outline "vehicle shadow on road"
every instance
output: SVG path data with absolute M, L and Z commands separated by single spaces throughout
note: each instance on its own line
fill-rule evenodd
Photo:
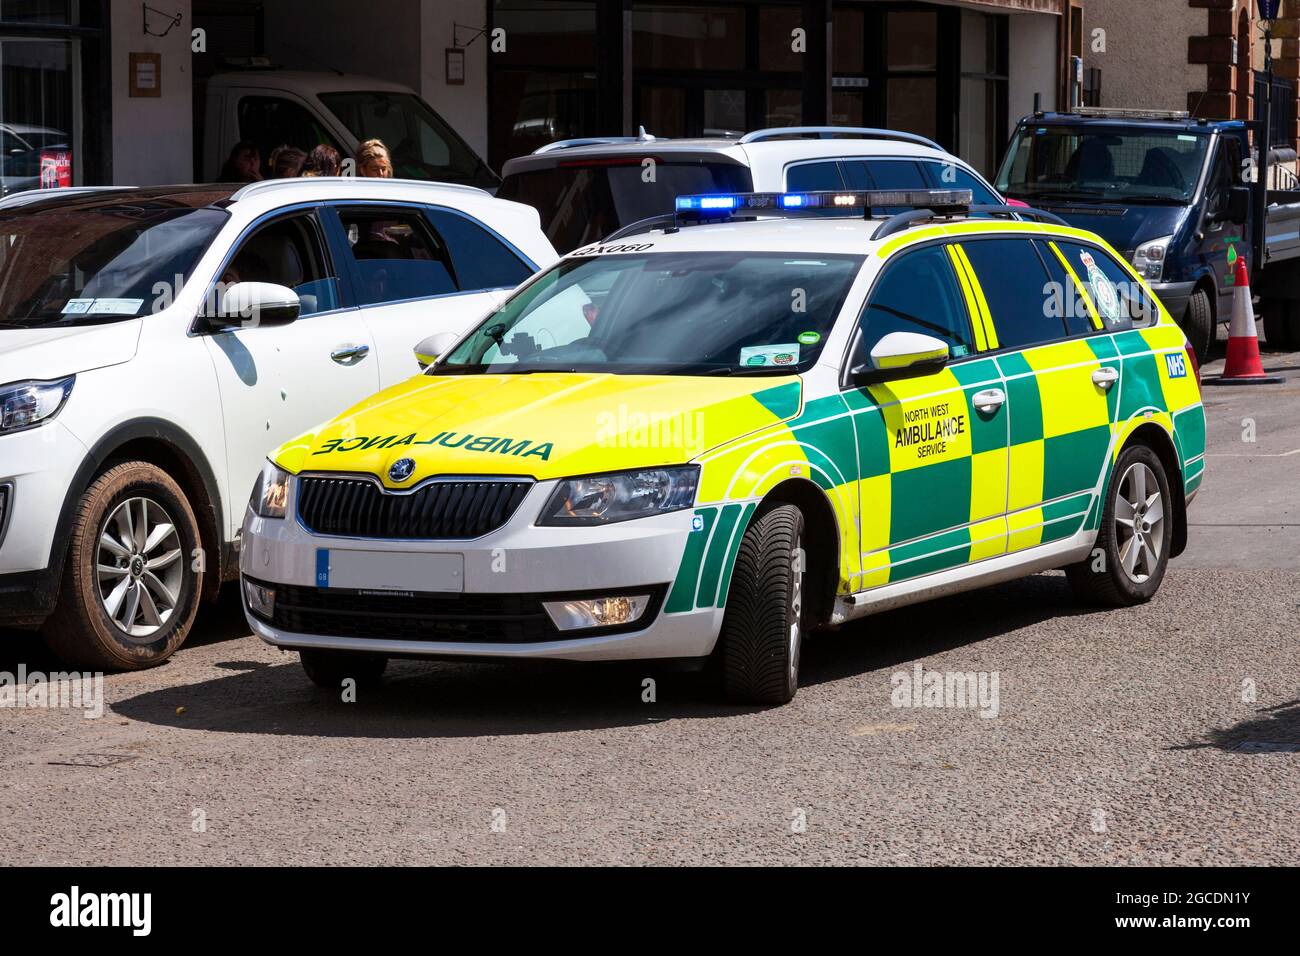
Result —
M 421 737 L 506 736 L 643 726 L 668 720 L 730 717 L 755 709 L 721 704 L 715 677 L 708 673 L 686 673 L 648 662 L 579 665 L 551 662 L 496 664 L 394 661 L 381 688 L 359 690 L 356 703 L 343 703 L 340 692 L 320 690 L 310 684 L 293 655 L 285 655 L 284 663 L 233 659 L 215 665 L 230 674 L 201 682 L 146 692 L 111 705 L 114 714 L 148 723 L 205 732 L 390 739 Z M 993 637 L 1052 618 L 1088 612 L 1073 602 L 1063 576 L 1042 575 L 928 605 L 879 615 L 806 644 L 801 684 L 806 688 L 909 662 Z M 646 679 L 654 679 L 656 702 L 645 702 Z
M 1226 728 L 1220 728 L 1209 731 L 1204 739 L 1170 748 L 1174 750 L 1195 750 L 1213 748 L 1237 754 L 1300 754 L 1300 698 L 1291 701 L 1259 709 L 1255 716 Z
M 1101 608 L 1082 605 L 1073 595 L 1063 573 L 1034 576 L 938 600 L 873 615 L 808 641 L 801 662 L 801 686 L 808 687 L 880 670 L 889 670 L 961 647 L 965 647 L 1049 620 L 1102 612 Z

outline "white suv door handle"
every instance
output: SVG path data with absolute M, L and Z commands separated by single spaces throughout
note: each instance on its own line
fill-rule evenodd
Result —
M 335 363 L 347 366 L 354 365 L 365 359 L 370 351 L 370 346 L 362 344 L 358 345 L 349 344 L 340 346 L 330 353 L 330 357 Z
M 1001 408 L 1006 403 L 1006 395 L 1002 389 L 993 388 L 981 391 L 975 394 L 972 399 L 974 407 L 981 413 L 990 414 Z
M 1092 372 L 1092 380 L 1095 385 L 1103 389 L 1108 390 L 1118 381 L 1119 373 L 1114 367 L 1104 366 Z

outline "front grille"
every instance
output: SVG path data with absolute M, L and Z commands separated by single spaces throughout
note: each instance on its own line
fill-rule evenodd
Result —
M 510 519 L 530 489 L 531 481 L 454 480 L 433 482 L 408 493 L 389 493 L 369 479 L 306 477 L 299 479 L 297 495 L 299 519 L 306 528 L 323 535 L 391 539 L 473 539 L 499 529 Z
M 379 595 L 296 586 L 275 585 L 276 597 L 272 626 L 293 633 L 395 641 L 522 644 L 558 640 L 564 636 L 553 626 L 538 595 L 463 595 L 448 597 L 400 593 Z M 588 635 L 578 633 L 567 635 L 574 639 Z

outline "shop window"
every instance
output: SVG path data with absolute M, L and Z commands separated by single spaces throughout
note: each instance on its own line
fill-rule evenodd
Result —
M 0 157 L 0 189 L 4 195 L 31 189 L 70 186 L 81 181 L 74 173 L 74 161 L 79 160 L 73 139 L 74 122 L 73 45 L 71 40 L 34 37 L 0 37 L 0 130 L 3 134 L 3 152 Z
M 936 69 L 938 60 L 937 48 L 938 18 L 934 12 L 924 11 L 890 11 L 887 15 L 887 28 L 886 63 L 889 71 L 927 71 Z
M 739 70 L 745 68 L 746 34 L 746 11 L 742 7 L 688 6 L 661 4 L 635 4 L 632 15 L 634 65 L 639 69 L 722 70 Z

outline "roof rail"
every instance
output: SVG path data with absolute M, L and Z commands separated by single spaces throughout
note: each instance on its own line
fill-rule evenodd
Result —
M 236 202 L 265 193 L 306 189 L 318 184 L 347 184 L 353 188 L 376 188 L 394 185 L 459 190 L 487 196 L 492 195 L 481 188 L 464 184 L 424 180 L 353 177 L 306 177 L 264 180 L 244 185 L 231 196 L 231 202 Z
M 639 126 L 637 136 L 621 136 L 591 137 L 568 139 L 546 144 L 534 150 L 532 155 L 539 155 L 566 149 L 595 145 L 608 145 L 634 143 L 650 143 L 658 141 L 659 137 L 647 133 L 644 126 Z
M 809 126 L 805 127 L 781 127 L 758 130 L 744 135 L 737 141 L 741 144 L 754 143 L 793 137 L 822 139 L 849 138 L 888 140 L 913 143 L 946 152 L 939 144 L 925 137 L 907 132 L 877 128 L 821 126 Z
M 54 189 L 37 189 L 13 193 L 0 199 L 0 210 L 36 204 L 41 202 L 59 200 L 91 195 L 135 191 L 139 187 L 131 186 L 82 186 L 80 187 L 66 187 Z
M 972 215 L 980 214 L 994 216 L 1004 215 L 1024 219 L 1029 219 L 1060 226 L 1069 226 L 1066 222 L 1054 214 L 1030 207 L 1011 206 L 991 204 L 970 205 L 968 212 Z M 950 214 L 925 207 L 905 211 L 892 217 L 880 225 L 872 236 L 872 240 L 881 240 L 904 231 L 911 226 L 919 222 L 928 221 Z
M 1186 111 L 1148 109 L 1092 107 L 1079 106 L 1072 108 L 1069 112 L 1078 116 L 1097 118 L 1118 118 L 1185 121 L 1190 119 L 1190 113 Z

